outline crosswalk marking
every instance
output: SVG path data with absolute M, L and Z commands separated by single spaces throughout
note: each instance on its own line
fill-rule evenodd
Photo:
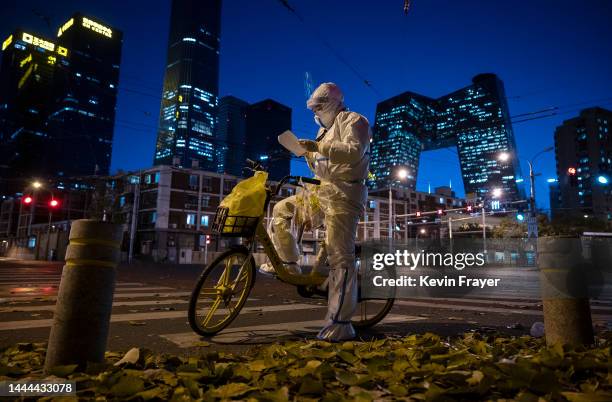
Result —
M 187 319 L 187 313 L 185 309 L 178 311 L 173 311 L 134 313 L 118 314 L 111 315 L 111 323 L 115 322 L 136 321 L 183 318 Z M 281 305 L 261 306 L 245 307 L 241 310 L 241 314 L 287 311 L 314 309 L 321 309 L 326 308 L 326 306 L 310 304 L 283 304 Z M 36 320 L 24 320 L 5 322 L 0 322 L 0 331 L 7 330 L 38 328 L 50 327 L 53 323 L 53 319 L 40 319 Z M 228 309 L 219 309 L 216 314 L 228 314 Z
M 476 306 L 470 306 L 454 304 L 444 304 L 421 302 L 402 300 L 396 300 L 394 304 L 402 306 L 423 307 L 435 308 L 440 309 L 473 311 L 510 314 L 526 315 L 535 316 L 539 316 L 543 314 L 541 310 L 516 309 L 496 307 Z M 593 318 L 601 318 L 610 317 L 610 314 L 599 315 L 593 314 Z M 600 307 L 592 307 L 593 310 L 599 310 L 610 311 L 610 308 Z
M 144 292 L 140 293 L 136 292 L 124 293 L 120 292 L 116 292 L 113 299 L 130 298 L 153 297 L 187 296 L 190 296 L 192 292 L 182 291 L 176 292 Z M 51 301 L 57 300 L 57 296 L 46 296 L 42 295 L 36 296 L 29 295 L 19 296 L 15 295 L 11 295 L 8 299 L 9 302 L 14 301 L 22 302 L 25 301 L 34 301 L 38 300 Z
M 256 338 L 276 338 L 281 336 L 296 335 L 300 335 L 311 336 L 319 331 L 326 321 L 322 320 L 309 320 L 311 321 L 288 322 L 284 323 L 239 327 L 234 328 L 230 326 L 216 335 L 205 339 L 220 343 L 237 343 L 247 341 L 252 341 Z M 186 348 L 196 346 L 203 338 L 193 332 L 183 332 L 185 333 L 165 334 L 159 336 L 182 348 Z M 390 314 L 378 325 L 389 323 L 406 322 L 423 320 L 426 318 L 414 316 L 397 314 Z
M 0 297 L 19 297 L 22 295 L 27 296 L 31 296 L 34 294 L 38 294 L 43 289 L 48 288 L 52 288 L 59 289 L 59 286 L 44 286 L 42 287 L 22 287 L 22 289 L 29 289 L 26 291 L 18 291 L 0 292 Z M 121 291 L 147 291 L 158 290 L 162 291 L 167 290 L 171 290 L 174 288 L 168 287 L 116 287 L 116 293 L 121 293 Z
M 519 307 L 523 306 L 540 308 L 543 302 L 513 301 L 497 300 L 493 303 L 493 299 L 489 298 L 476 299 L 462 298 L 447 298 L 425 297 L 416 297 L 412 300 L 405 300 L 409 302 L 413 300 L 417 302 L 433 302 L 429 304 L 434 307 L 439 304 L 434 302 L 449 302 L 473 304 L 487 304 L 489 305 L 494 304 L 500 306 L 499 308 L 512 307 Z M 610 307 L 594 305 L 592 303 L 591 308 L 593 310 L 610 310 Z M 455 309 L 464 309 L 464 304 L 455 304 Z M 396 300 L 395 304 L 400 304 L 400 302 Z M 524 309 L 520 310 L 524 312 Z
M 113 302 L 112 307 L 146 306 L 166 305 L 179 304 L 186 304 L 190 302 L 185 299 L 163 299 L 153 301 L 149 300 L 131 301 L 123 301 Z M 4 307 L 0 307 L 0 313 L 19 312 L 55 311 L 55 304 L 50 305 L 24 306 Z

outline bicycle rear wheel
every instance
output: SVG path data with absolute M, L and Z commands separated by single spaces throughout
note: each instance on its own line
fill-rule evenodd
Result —
M 355 328 L 368 328 L 375 325 L 384 319 L 391 309 L 394 302 L 393 297 L 388 299 L 366 299 L 358 300 L 357 307 L 351 318 L 351 322 Z
M 357 306 L 351 318 L 351 322 L 354 327 L 363 329 L 371 327 L 377 324 L 385 318 L 393 306 L 395 298 L 393 297 L 385 299 L 367 299 L 361 297 L 362 279 L 365 267 L 361 265 L 360 250 L 356 254 L 356 264 L 358 271 L 358 285 L 359 293 Z M 395 297 L 395 291 L 393 295 Z
M 189 325 L 197 334 L 205 336 L 214 335 L 226 327 L 236 318 L 247 299 L 255 279 L 255 263 L 253 258 L 245 247 L 229 249 L 221 254 L 205 268 L 197 282 L 190 299 L 188 314 Z

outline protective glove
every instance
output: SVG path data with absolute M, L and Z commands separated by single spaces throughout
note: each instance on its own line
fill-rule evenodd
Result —
M 300 139 L 299 144 L 305 148 L 308 152 L 318 152 L 318 144 L 316 141 Z

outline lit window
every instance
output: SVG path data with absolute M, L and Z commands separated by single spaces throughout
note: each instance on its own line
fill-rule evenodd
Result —
M 195 223 L 196 215 L 194 214 L 187 214 L 186 217 L 186 224 L 189 225 L 194 225 Z
M 208 227 L 209 225 L 209 216 L 207 215 L 202 215 L 201 218 L 201 226 L 205 226 Z

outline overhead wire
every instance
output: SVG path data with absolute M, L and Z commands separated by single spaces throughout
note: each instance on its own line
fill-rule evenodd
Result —
M 380 92 L 372 85 L 372 82 L 367 79 L 338 51 L 329 43 L 317 29 L 311 25 L 308 26 L 309 32 L 314 32 L 314 34 L 321 43 L 343 64 L 365 85 L 378 96 L 381 96 Z M 302 15 L 292 6 L 291 6 L 287 0 L 278 0 L 282 5 L 284 7 L 298 19 L 302 24 L 306 25 L 306 21 Z

